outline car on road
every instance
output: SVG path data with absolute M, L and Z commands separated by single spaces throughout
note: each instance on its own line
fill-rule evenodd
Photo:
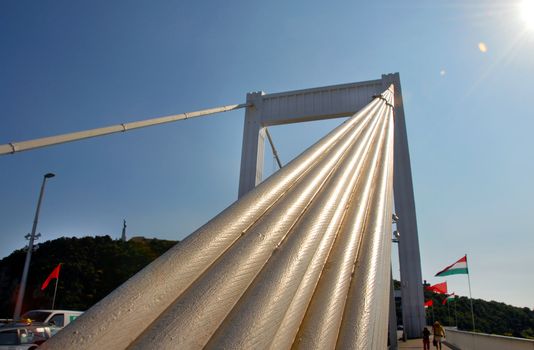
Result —
M 62 310 L 47 310 L 41 309 L 39 310 L 32 310 L 25 313 L 21 316 L 21 320 L 17 321 L 17 323 L 32 323 L 36 322 L 43 323 L 48 323 L 54 325 L 58 327 L 64 327 L 74 320 L 83 313 L 82 311 Z
M 52 336 L 52 331 L 49 326 L 35 325 L 27 325 L 25 326 L 5 326 L 0 329 L 0 350 L 30 350 L 37 349 L 37 347 Z

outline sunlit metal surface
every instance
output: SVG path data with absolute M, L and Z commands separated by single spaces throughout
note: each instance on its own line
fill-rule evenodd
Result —
M 167 123 L 225 112 L 247 107 L 249 104 L 235 104 L 179 114 L 160 117 L 110 126 L 59 135 L 24 141 L 16 142 L 0 145 L 0 156 L 49 146 L 91 138 L 116 133 Z
M 381 349 L 386 348 L 389 302 L 393 156 L 393 92 L 387 89 L 383 94 L 283 168 L 137 274 L 44 344 L 44 349 L 239 349 L 328 348 Z

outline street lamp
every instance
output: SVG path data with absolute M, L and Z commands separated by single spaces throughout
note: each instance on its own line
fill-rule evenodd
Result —
M 35 215 L 31 234 L 26 236 L 29 241 L 21 282 L 16 303 L 13 319 L 16 322 L 20 317 L 23 299 L 25 291 L 28 273 L 34 241 L 40 235 L 36 236 L 35 232 L 37 227 L 38 219 L 45 186 L 46 180 L 51 178 L 56 175 L 52 173 L 48 173 L 43 176 L 43 181 L 41 186 L 40 193 L 37 206 Z

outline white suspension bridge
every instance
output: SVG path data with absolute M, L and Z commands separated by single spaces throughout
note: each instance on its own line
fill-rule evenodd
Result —
M 397 228 L 402 234 L 399 244 L 403 321 L 405 333 L 410 338 L 418 337 L 425 324 L 420 256 L 410 161 L 399 73 L 383 75 L 375 80 L 272 94 L 248 93 L 246 103 L 163 117 L 28 141 L 0 145 L 0 156 L 32 149 L 242 108 L 246 108 L 238 200 L 115 290 L 42 346 L 46 349 L 312 349 L 380 349 L 396 347 L 396 321 L 391 270 L 392 222 L 393 204 L 398 217 Z M 267 131 L 268 126 L 349 116 L 350 118 L 262 183 L 265 135 L 271 141 Z

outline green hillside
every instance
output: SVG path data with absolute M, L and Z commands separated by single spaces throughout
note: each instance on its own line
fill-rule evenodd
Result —
M 475 318 L 475 324 L 477 332 L 534 339 L 534 311 L 527 307 L 521 308 L 494 301 L 487 301 L 480 299 L 473 299 L 473 306 Z M 454 301 L 450 301 L 447 306 L 442 304 L 445 295 L 434 293 L 429 291 L 425 291 L 425 300 L 433 299 L 433 307 L 426 309 L 426 316 L 427 324 L 430 325 L 434 321 L 438 321 L 446 326 L 457 326 L 459 330 L 472 331 L 472 321 L 469 297 L 457 297 Z M 402 312 L 399 300 L 396 300 L 396 311 L 399 324 L 402 319 Z M 395 289 L 400 289 L 400 282 L 394 280 Z
M 534 311 L 526 307 L 522 308 L 509 305 L 495 301 L 487 301 L 480 299 L 473 299 L 473 306 L 476 330 L 478 332 L 534 339 Z M 433 299 L 434 319 L 445 325 L 455 326 L 456 324 L 460 330 L 472 331 L 472 321 L 469 297 L 459 297 L 450 302 L 449 306 L 442 304 L 445 295 L 425 291 L 425 300 Z M 431 324 L 432 320 L 432 310 L 429 308 L 426 313 L 427 317 L 427 324 Z M 457 303 L 456 308 L 457 324 L 455 318 L 455 302 Z
M 55 283 L 55 279 L 44 292 L 39 289 L 41 285 L 57 264 L 63 263 L 61 270 L 56 300 L 56 309 L 86 310 L 171 247 L 178 242 L 162 240 L 137 238 L 125 242 L 111 239 L 108 235 L 99 237 L 69 238 L 62 238 L 42 243 L 39 248 L 33 253 L 23 307 L 23 311 L 33 309 L 51 307 Z M 13 313 L 26 253 L 22 250 L 18 250 L 0 261 L 0 318 L 11 318 Z
M 114 240 L 107 236 L 98 237 L 62 238 L 45 242 L 33 253 L 23 311 L 51 307 L 55 281 L 51 283 L 45 291 L 40 291 L 40 286 L 58 263 L 63 263 L 61 270 L 56 302 L 56 309 L 86 310 L 178 242 L 154 239 L 135 238 L 125 242 Z M 534 311 L 528 308 L 521 308 L 494 301 L 475 299 L 474 304 L 477 331 L 487 333 L 529 338 L 534 338 Z M 26 253 L 19 249 L 0 261 L 0 318 L 12 318 L 19 283 Z M 457 324 L 459 329 L 471 331 L 471 319 L 469 299 L 465 297 L 459 297 L 448 306 L 442 305 L 443 295 L 425 291 L 425 300 L 434 299 L 434 320 L 438 320 L 445 325 L 453 326 Z M 427 323 L 432 324 L 432 311 L 427 309 Z M 400 305 L 397 305 L 398 320 L 402 320 Z M 400 288 L 399 282 L 395 280 L 395 287 Z M 455 302 L 457 322 L 455 316 Z

